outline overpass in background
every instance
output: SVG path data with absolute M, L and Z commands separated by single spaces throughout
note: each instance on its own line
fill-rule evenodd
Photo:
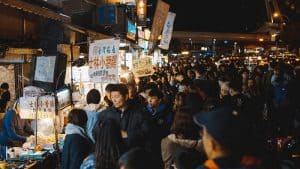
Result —
M 184 43 L 190 43 L 191 40 L 195 43 L 203 41 L 206 41 L 216 39 L 217 41 L 220 40 L 236 41 L 255 42 L 261 41 L 268 42 L 272 42 L 271 36 L 270 34 L 258 33 L 231 33 L 211 32 L 194 32 L 178 31 L 174 31 L 172 37 L 173 39 L 177 39 Z

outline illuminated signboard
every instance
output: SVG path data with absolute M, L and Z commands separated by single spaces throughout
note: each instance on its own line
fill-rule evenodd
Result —
M 136 34 L 137 29 L 136 31 L 136 25 L 132 22 L 129 20 L 127 20 L 127 38 L 134 40 L 135 40 Z

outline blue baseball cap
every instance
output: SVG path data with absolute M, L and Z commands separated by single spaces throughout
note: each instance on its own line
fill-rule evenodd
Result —
M 227 146 L 234 144 L 234 142 L 238 141 L 242 137 L 243 129 L 244 129 L 240 119 L 240 115 L 230 107 L 220 107 L 212 110 L 208 112 L 200 112 L 194 115 L 194 122 L 199 126 L 205 128 L 208 133 L 220 144 L 224 146 L 230 148 Z

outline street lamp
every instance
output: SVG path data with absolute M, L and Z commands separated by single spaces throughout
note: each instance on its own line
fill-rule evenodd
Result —
M 213 57 L 215 57 L 215 52 L 216 54 L 215 50 L 216 51 L 215 47 L 216 39 L 213 39 L 213 50 L 212 48 L 213 52 Z

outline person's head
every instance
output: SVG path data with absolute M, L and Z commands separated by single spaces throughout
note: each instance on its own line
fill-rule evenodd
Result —
M 99 169 L 117 168 L 117 162 L 122 153 L 122 149 L 123 149 L 122 145 L 121 130 L 119 124 L 113 119 L 99 119 L 96 123 L 93 129 L 93 136 L 95 139 L 95 146 L 96 168 Z
M 194 82 L 190 79 L 183 79 L 180 83 L 179 90 L 180 92 L 184 92 L 188 93 L 192 87 L 193 83 Z
M 8 83 L 5 82 L 1 84 L 0 89 L 5 91 L 9 89 L 9 87 Z
M 128 95 L 129 99 L 132 99 L 136 96 L 137 92 L 137 88 L 135 84 L 127 84 L 128 90 Z
M 176 111 L 173 123 L 171 128 L 171 132 L 175 134 L 177 136 L 181 138 L 188 139 L 193 139 L 195 140 L 199 138 L 198 132 L 198 128 L 193 121 L 193 115 L 190 109 L 186 108 L 187 107 L 184 107 L 180 108 Z
M 233 154 L 239 155 L 240 151 L 242 151 L 242 146 L 241 146 L 244 141 L 244 136 L 243 133 L 247 132 L 242 130 L 245 129 L 242 124 L 240 119 L 239 114 L 229 107 L 218 107 L 209 111 L 197 113 L 194 117 L 194 121 L 198 126 L 202 128 L 199 132 L 201 133 L 203 142 L 204 150 L 208 158 L 209 159 L 213 159 L 219 156 L 227 156 Z
M 255 87 L 255 82 L 254 78 L 249 78 L 247 82 L 247 87 L 250 88 L 250 89 Z
M 225 96 L 229 94 L 229 85 L 228 87 L 229 83 L 228 81 L 223 82 L 225 81 L 219 81 L 220 89 L 220 94 L 221 96 Z
M 149 92 L 148 99 L 148 103 L 149 103 L 151 107 L 156 108 L 159 106 L 163 98 L 163 93 L 158 89 L 153 89 Z
M 190 70 L 188 70 L 187 73 L 188 78 L 193 79 L 197 78 L 196 77 L 196 75 L 194 71 Z
M 128 99 L 128 89 L 126 85 L 124 84 L 115 84 L 111 89 L 111 97 L 114 107 L 120 109 L 125 107 Z
M 87 121 L 88 120 L 87 115 L 85 111 L 81 109 L 73 109 L 69 112 L 68 117 L 68 122 L 70 123 L 81 127 L 84 128 L 86 127 Z
M 100 100 L 101 100 L 101 96 L 99 91 L 96 89 L 91 89 L 88 93 L 86 97 L 86 100 L 87 104 L 99 104 Z
M 180 107 L 184 107 L 182 106 L 186 105 L 186 96 L 187 94 L 183 92 L 178 92 L 175 96 L 174 103 L 174 107 L 173 105 L 174 110 L 175 110 Z
M 234 81 L 230 81 L 229 85 L 228 83 L 229 90 L 229 94 L 232 96 L 233 96 L 240 92 L 241 90 L 241 83 L 237 82 L 239 81 L 232 80 Z
M 193 113 L 199 112 L 200 111 L 202 107 L 203 101 L 202 97 L 197 93 L 187 93 L 186 98 L 186 102 L 185 107 L 189 108 L 192 112 Z
M 153 154 L 152 154 L 146 150 L 141 148 L 133 148 L 121 156 L 118 162 L 119 164 L 120 169 L 154 169 L 158 167 L 156 160 L 154 160 L 154 158 Z
M 107 86 L 105 88 L 105 95 L 109 101 L 110 99 L 111 101 L 111 89 L 112 89 L 114 85 L 117 85 L 115 84 L 107 84 Z

